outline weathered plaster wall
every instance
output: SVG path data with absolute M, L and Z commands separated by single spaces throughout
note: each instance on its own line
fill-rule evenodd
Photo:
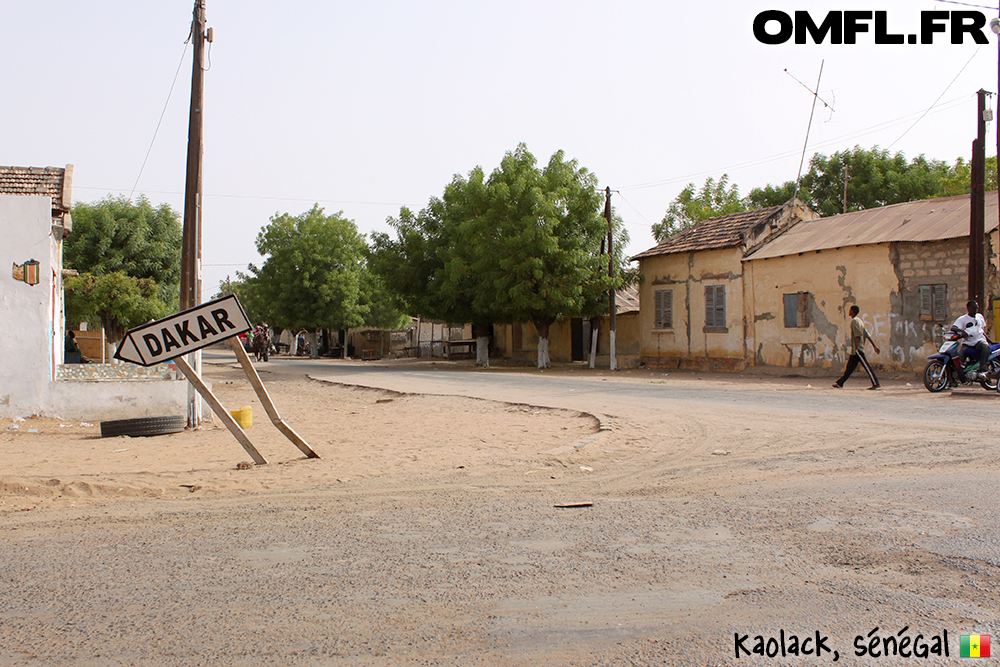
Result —
M 739 369 L 744 365 L 744 298 L 741 250 L 736 247 L 717 250 L 649 257 L 640 260 L 640 271 L 643 278 L 640 287 L 641 312 L 639 326 L 642 361 L 648 364 L 700 368 Z M 726 330 L 705 330 L 705 286 L 726 285 Z M 673 328 L 655 330 L 655 290 L 673 289 Z
M 790 367 L 837 367 L 846 361 L 849 330 L 848 308 L 855 303 L 881 350 L 880 354 L 869 351 L 868 356 L 875 364 L 892 369 L 920 370 L 940 343 L 941 328 L 946 328 L 965 311 L 968 285 L 968 238 L 923 242 L 903 242 L 850 247 L 748 262 L 747 275 L 753 285 L 754 311 L 753 326 L 748 332 L 748 347 L 753 350 L 754 364 Z M 946 316 L 938 321 L 921 319 L 919 287 L 933 284 L 946 284 L 948 306 Z M 788 328 L 784 326 L 782 296 L 798 292 L 809 292 L 809 328 Z M 996 259 L 993 255 L 990 285 L 996 294 Z
M 845 361 L 849 335 L 849 307 L 858 304 L 863 319 L 882 350 L 882 355 L 868 354 L 873 363 L 883 364 L 888 361 L 889 326 L 892 314 L 890 294 L 897 289 L 897 279 L 889 258 L 888 244 L 851 247 L 747 262 L 751 265 L 748 271 L 754 281 L 755 305 L 754 321 L 755 337 L 753 351 L 755 365 L 794 367 L 817 366 L 827 368 L 840 365 Z M 808 293 L 809 326 L 804 328 L 787 328 L 784 321 L 783 294 Z
M 0 195 L 0 229 L 4 229 L 5 239 L 0 250 L 0 320 L 4 325 L 4 334 L 0 339 L 0 352 L 4 356 L 0 368 L 0 416 L 20 416 L 42 412 L 47 406 L 47 385 L 53 379 L 55 366 L 62 358 L 60 313 L 61 299 L 53 301 L 55 293 L 61 290 L 61 267 L 54 259 L 58 245 L 51 236 L 52 202 L 49 197 Z M 33 286 L 12 277 L 12 264 L 21 264 L 30 259 L 39 260 L 39 284 Z

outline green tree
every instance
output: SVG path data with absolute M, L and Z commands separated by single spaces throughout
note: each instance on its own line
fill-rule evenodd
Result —
M 788 181 L 779 186 L 769 185 L 762 188 L 753 188 L 746 198 L 747 204 L 747 210 L 753 210 L 786 204 L 796 195 L 798 200 L 808 206 L 811 200 L 809 193 L 801 190 L 795 195 L 796 189 L 794 181 Z
M 378 271 L 411 309 L 411 314 L 452 321 L 472 322 L 477 333 L 477 364 L 486 364 L 484 331 L 489 324 L 533 321 L 540 335 L 539 367 L 549 366 L 547 329 L 557 318 L 583 316 L 607 311 L 606 294 L 612 281 L 607 275 L 607 256 L 601 254 L 608 226 L 600 214 L 603 198 L 596 186 L 596 178 L 572 160 L 566 161 L 562 150 L 553 155 L 544 169 L 538 168 L 534 157 L 523 144 L 507 155 L 487 179 L 481 166 L 471 170 L 467 178 L 457 174 L 442 194 L 418 214 L 403 208 L 398 218 L 388 220 L 397 233 L 394 239 L 384 234 L 374 237 Z M 616 218 L 616 265 L 625 266 L 621 222 Z M 613 281 L 622 285 L 622 271 L 618 271 Z
M 119 272 L 134 278 L 152 280 L 157 286 L 158 298 L 170 308 L 176 308 L 179 298 L 181 242 L 181 227 L 179 215 L 166 203 L 154 208 L 144 195 L 134 203 L 125 197 L 109 197 L 94 203 L 79 203 L 72 208 L 73 230 L 64 243 L 63 257 L 65 265 L 80 272 L 99 276 Z
M 815 154 L 810 161 L 810 171 L 802 178 L 802 188 L 810 193 L 813 209 L 825 216 L 940 196 L 944 193 L 946 180 L 952 175 L 952 169 L 944 161 L 928 160 L 922 154 L 909 162 L 901 151 L 891 155 L 888 150 L 877 147 L 866 149 L 856 146 L 852 149 L 838 152 L 830 156 Z M 847 184 L 845 210 L 845 179 Z
M 266 258 L 261 266 L 249 265 L 248 275 L 240 277 L 252 308 L 267 315 L 269 324 L 281 328 L 304 329 L 348 329 L 368 324 L 399 323 L 402 314 L 392 309 L 392 304 L 381 283 L 369 270 L 366 261 L 368 246 L 352 220 L 344 218 L 341 212 L 328 215 L 316 204 L 309 212 L 296 216 L 287 214 L 275 215 L 257 236 L 257 251 Z
M 276 321 L 271 304 L 260 296 L 256 281 L 250 276 L 237 270 L 235 281 L 228 276 L 220 282 L 218 291 L 212 299 L 220 298 L 231 294 L 236 295 L 244 309 L 250 322 L 256 323 Z
M 64 282 L 67 319 L 72 322 L 100 319 L 109 343 L 120 341 L 125 331 L 152 318 L 162 317 L 177 308 L 179 294 L 181 229 L 178 214 L 165 204 L 154 208 L 144 196 L 134 203 L 124 197 L 109 197 L 94 203 L 80 203 L 73 207 L 73 230 L 64 243 L 63 254 L 66 267 L 77 270 L 80 275 Z
M 597 178 L 574 160 L 566 160 L 563 151 L 557 151 L 542 170 L 523 143 L 516 150 L 507 153 L 486 182 L 484 215 L 468 218 L 462 226 L 461 239 L 472 246 L 470 270 L 478 282 L 473 299 L 473 308 L 478 312 L 494 312 L 497 320 L 505 322 L 533 321 L 539 336 L 538 368 L 549 367 L 548 338 L 549 328 L 554 321 L 565 317 L 590 316 L 612 284 L 621 285 L 621 272 L 612 278 L 607 275 L 607 257 L 600 252 L 607 234 L 607 223 L 601 215 L 604 197 L 597 187 Z
M 135 278 L 120 271 L 99 275 L 85 273 L 65 278 L 64 285 L 66 300 L 66 314 L 69 321 L 75 322 L 100 320 L 109 343 L 122 340 L 127 330 L 153 319 L 158 319 L 168 314 L 168 306 L 159 299 L 160 287 L 153 280 Z
M 706 219 L 748 210 L 748 203 L 740 197 L 738 188 L 734 183 L 730 186 L 728 174 L 724 174 L 717 182 L 709 176 L 699 191 L 693 183 L 688 184 L 670 204 L 662 221 L 652 226 L 653 237 L 659 242 Z
M 417 214 L 404 206 L 397 218 L 389 218 L 388 223 L 395 231 L 395 239 L 384 233 L 373 234 L 372 268 L 384 281 L 389 291 L 397 296 L 402 308 L 414 316 L 453 322 L 471 322 L 477 337 L 477 365 L 489 366 L 487 330 L 495 321 L 496 313 L 491 309 L 477 311 L 472 305 L 478 286 L 478 278 L 470 269 L 476 242 L 463 227 L 468 221 L 485 213 L 485 186 L 482 168 L 476 167 L 467 179 L 457 174 L 447 186 L 441 198 L 432 198 L 427 206 Z
M 943 188 L 939 196 L 952 196 L 969 194 L 971 190 L 971 164 L 962 158 L 958 158 L 948 174 L 943 180 Z M 997 189 L 997 160 L 996 156 L 985 158 L 985 191 L 992 191 Z

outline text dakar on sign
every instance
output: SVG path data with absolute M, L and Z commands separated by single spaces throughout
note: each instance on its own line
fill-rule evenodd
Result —
M 144 366 L 149 366 L 168 361 L 248 331 L 252 328 L 236 295 L 229 295 L 177 314 L 130 330 L 116 351 L 114 358 Z

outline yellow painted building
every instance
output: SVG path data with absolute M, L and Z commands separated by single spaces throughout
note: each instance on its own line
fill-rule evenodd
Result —
M 654 366 L 715 370 L 741 370 L 754 359 L 748 338 L 753 322 L 753 291 L 744 278 L 743 258 L 766 242 L 816 214 L 798 202 L 706 220 L 665 240 L 653 248 L 637 255 L 641 272 L 639 329 L 641 362 Z
M 970 197 L 961 196 L 911 202 L 820 219 L 805 207 L 788 205 L 706 220 L 637 256 L 642 276 L 639 323 L 642 361 L 650 365 L 698 369 L 739 370 L 752 365 L 794 368 L 840 368 L 845 361 L 849 327 L 848 308 L 856 304 L 882 352 L 868 357 L 881 368 L 920 370 L 941 341 L 940 333 L 965 311 L 968 289 Z M 997 193 L 986 194 L 986 300 L 980 307 L 992 325 L 993 299 L 1000 291 L 997 276 Z

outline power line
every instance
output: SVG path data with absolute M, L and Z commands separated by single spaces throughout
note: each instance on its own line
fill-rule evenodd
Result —
M 680 182 L 689 181 L 700 176 L 716 174 L 742 168 L 756 166 L 798 155 L 800 149 L 794 149 L 768 156 L 730 165 L 658 181 L 642 183 L 631 186 L 624 186 L 622 190 L 636 190 L 662 186 Z M 919 113 L 927 114 L 931 110 L 942 111 L 968 103 L 967 95 L 941 104 L 936 108 L 932 108 L 923 112 L 916 112 L 871 126 L 858 131 L 837 137 L 814 144 L 814 148 L 821 148 L 837 144 L 850 139 L 854 139 L 881 131 L 904 122 L 909 118 Z
M 935 0 L 938 2 L 942 2 L 946 3 L 979 8 L 988 9 L 995 9 L 995 7 L 961 2 L 954 0 Z
M 190 42 L 190 38 L 184 42 L 184 49 L 167 96 L 165 103 L 148 149 L 132 189 L 129 195 L 129 200 L 131 200 L 138 185 L 139 180 L 146 165 L 165 114 L 171 96 L 184 60 L 186 54 L 187 46 Z
M 894 141 L 886 147 L 887 150 L 899 141 L 922 120 L 944 95 L 950 88 L 978 53 L 981 47 L 977 47 L 977 48 L 967 62 L 963 66 L 930 107 L 901 135 Z
M 340 204 L 386 206 L 407 206 L 407 204 L 395 202 L 356 201 L 315 198 L 301 198 L 266 196 L 203 193 L 203 198 L 220 198 L 253 200 L 299 202 L 306 202 L 326 204 Z M 74 189 L 107 192 L 125 192 L 119 188 L 84 186 L 74 184 Z M 184 192 L 147 190 L 143 192 L 150 194 L 183 196 Z

